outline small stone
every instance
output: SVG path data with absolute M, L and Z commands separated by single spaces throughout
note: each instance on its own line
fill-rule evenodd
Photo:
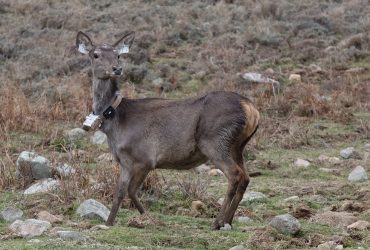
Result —
M 199 173 L 197 174 L 205 173 L 209 172 L 211 168 L 207 165 L 205 164 L 201 164 L 201 165 L 195 168 L 194 167 L 195 172 Z
M 300 231 L 301 226 L 298 220 L 294 217 L 289 214 L 285 214 L 283 215 L 279 215 L 274 217 L 269 224 L 281 233 L 294 235 Z
M 41 180 L 39 181 L 27 188 L 24 192 L 25 195 L 33 194 L 37 193 L 48 192 L 55 190 L 59 187 L 60 183 L 58 180 L 53 180 L 55 179 L 47 178 L 49 179 Z
M 365 150 L 366 149 L 370 149 L 370 143 L 368 143 L 364 145 Z
M 331 250 L 336 248 L 337 244 L 333 241 L 330 241 L 323 243 L 319 245 L 318 245 L 317 249 L 324 250 Z
M 110 153 L 104 153 L 100 155 L 99 155 L 97 159 L 99 160 L 97 161 L 112 162 L 113 160 L 113 155 Z
M 224 174 L 221 170 L 217 169 L 211 169 L 210 171 L 209 169 L 208 175 L 213 176 L 223 176 Z
M 91 143 L 97 145 L 106 144 L 107 142 L 107 138 L 106 134 L 99 130 L 94 133 L 94 134 L 91 138 Z
M 217 203 L 220 205 L 222 205 L 224 201 L 224 198 L 219 198 L 221 199 L 218 199 Z
M 32 219 L 28 219 L 24 221 L 18 220 L 17 220 L 10 225 L 9 229 L 18 235 L 24 237 L 32 237 L 41 235 L 51 227 L 51 225 L 49 222 L 40 220 Z
M 230 231 L 232 228 L 230 224 L 226 223 L 223 227 L 220 228 L 220 230 L 226 231 Z
M 242 201 L 241 199 L 240 205 L 246 205 L 253 202 L 265 202 L 267 200 L 267 196 L 263 194 L 264 193 L 249 191 L 251 192 L 246 192 L 243 196 Z
M 299 196 L 292 196 L 290 197 L 289 197 L 283 200 L 283 202 L 292 202 L 299 201 Z
M 246 248 L 242 245 L 239 245 L 235 246 L 231 248 L 228 249 L 230 250 L 246 250 Z
M 78 207 L 77 212 L 81 217 L 91 219 L 95 218 L 102 219 L 105 221 L 107 221 L 109 214 L 109 210 L 101 203 L 93 199 L 90 199 L 86 200 Z
M 76 231 L 57 231 L 56 234 L 61 238 L 64 240 L 82 240 L 83 238 L 82 234 Z
M 197 212 L 201 214 L 202 213 L 206 210 L 206 206 L 202 201 L 196 200 L 198 201 L 192 201 L 191 208 L 191 210 Z
M 239 223 L 248 224 L 252 223 L 253 221 L 252 219 L 246 216 L 240 216 L 236 218 Z
M 291 74 L 288 79 L 290 83 L 291 82 L 301 82 L 301 75 L 297 74 Z
M 367 174 L 365 170 L 362 166 L 358 166 L 349 174 L 348 179 L 349 181 L 356 182 L 364 181 L 368 180 L 368 178 Z
M 309 161 L 302 159 L 298 159 L 294 162 L 294 166 L 299 167 L 307 168 L 308 167 L 311 165 Z
M 76 141 L 80 140 L 85 137 L 86 133 L 86 131 L 84 129 L 80 128 L 75 128 L 73 129 L 72 129 L 66 132 L 66 135 L 69 140 L 73 142 Z
M 269 75 L 272 75 L 276 72 L 271 68 L 267 68 L 265 71 L 265 73 Z
M 39 180 L 40 179 L 52 177 L 51 169 L 49 160 L 44 157 L 28 151 L 23 151 L 19 156 L 16 163 L 16 167 L 17 175 L 24 178 L 33 179 Z
M 350 158 L 352 155 L 354 151 L 354 147 L 349 147 L 347 148 L 346 148 L 340 151 L 340 156 L 346 159 Z
M 91 228 L 91 230 L 94 230 L 92 231 L 97 230 L 109 230 L 110 228 L 111 227 L 102 224 L 100 225 L 96 225 Z
M 321 155 L 318 157 L 318 161 L 319 160 L 323 162 L 327 162 L 333 164 L 335 164 L 340 163 L 340 159 L 337 157 L 329 157 L 325 155 Z
M 74 168 L 67 164 L 62 164 L 64 165 L 60 165 L 56 167 L 56 169 L 60 176 L 67 177 L 71 175 L 76 173 L 76 170 Z
M 362 230 L 370 229 L 370 222 L 362 220 L 360 220 L 347 226 L 347 229 Z
M 58 216 L 51 214 L 47 211 L 41 211 L 37 214 L 37 218 L 40 220 L 47 221 L 53 224 L 56 223 L 62 223 L 63 219 L 63 217 L 62 216 Z
M 0 212 L 0 219 L 1 219 L 7 222 L 13 222 L 22 218 L 23 214 L 23 211 L 17 208 L 6 208 Z

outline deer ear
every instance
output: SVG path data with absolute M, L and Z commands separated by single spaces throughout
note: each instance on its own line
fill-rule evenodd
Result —
M 117 50 L 118 54 L 125 54 L 129 52 L 129 48 L 130 48 L 134 40 L 135 36 L 135 32 L 133 31 L 127 33 L 114 44 L 113 47 Z
M 80 53 L 84 54 L 88 54 L 93 47 L 93 44 L 89 36 L 84 33 L 81 31 L 79 31 L 76 38 L 76 47 Z

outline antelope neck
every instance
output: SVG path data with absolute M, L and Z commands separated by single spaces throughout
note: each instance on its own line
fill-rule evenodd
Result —
M 116 79 L 103 80 L 97 79 L 93 79 L 93 113 L 99 116 L 104 119 L 108 119 L 112 117 L 111 115 L 114 115 L 114 112 L 121 102 L 123 98 L 118 89 Z

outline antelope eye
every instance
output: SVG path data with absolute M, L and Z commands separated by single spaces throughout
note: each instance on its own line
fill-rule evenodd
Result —
M 94 53 L 94 57 L 95 59 L 99 57 L 100 56 L 96 53 Z

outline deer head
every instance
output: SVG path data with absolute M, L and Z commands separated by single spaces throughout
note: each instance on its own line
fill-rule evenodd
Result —
M 135 37 L 135 33 L 132 31 L 125 34 L 112 45 L 106 44 L 94 45 L 94 44 L 88 35 L 80 31 L 79 31 L 76 38 L 76 46 L 80 53 L 88 55 L 92 63 L 93 69 L 93 77 L 101 80 L 105 80 L 115 78 L 122 75 L 122 68 L 119 63 L 120 55 L 128 53 L 131 46 Z

